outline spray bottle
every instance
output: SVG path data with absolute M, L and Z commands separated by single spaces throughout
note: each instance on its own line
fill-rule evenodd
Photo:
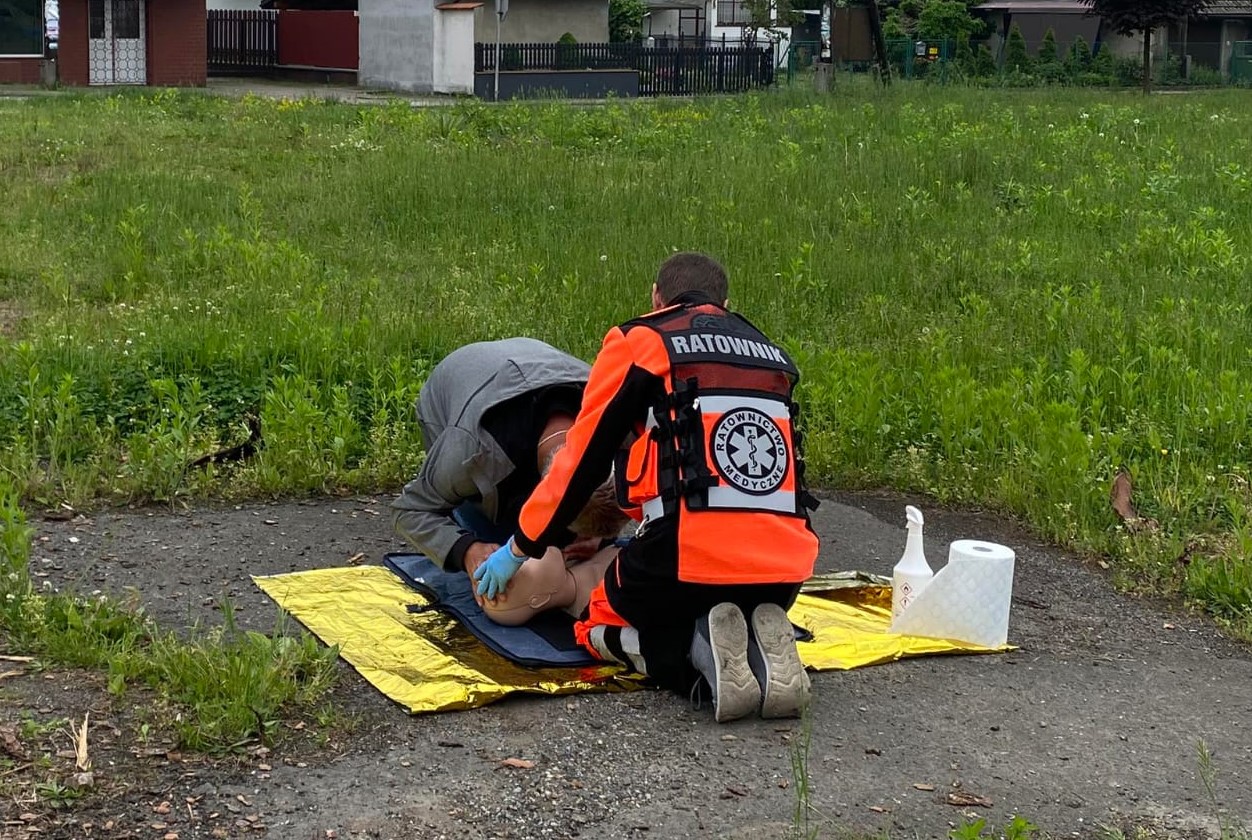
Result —
M 923 526 L 924 522 L 922 512 L 914 506 L 906 506 L 907 527 L 907 540 L 903 556 L 893 569 L 892 603 L 892 616 L 894 621 L 930 582 L 934 574 L 925 557 L 923 546 Z

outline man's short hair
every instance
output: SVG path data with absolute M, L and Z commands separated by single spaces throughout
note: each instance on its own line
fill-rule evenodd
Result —
M 656 281 L 658 295 L 667 306 L 684 293 L 695 291 L 703 293 L 719 304 L 728 299 L 728 279 L 724 268 L 715 260 L 704 254 L 696 252 L 680 252 L 669 257 L 660 267 Z

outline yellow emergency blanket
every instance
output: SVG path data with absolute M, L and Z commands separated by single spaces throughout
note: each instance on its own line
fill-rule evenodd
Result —
M 615 665 L 580 668 L 538 669 L 520 667 L 488 649 L 455 619 L 436 610 L 411 615 L 407 607 L 427 600 L 386 568 L 374 566 L 327 569 L 252 578 L 265 593 L 326 644 L 338 646 L 340 655 L 377 689 L 413 713 L 461 710 L 484 705 L 516 692 L 558 695 L 592 691 L 619 691 L 643 688 L 644 682 Z M 892 661 L 902 657 L 947 653 L 987 653 L 993 650 L 957 642 L 890 634 L 891 588 L 885 578 L 853 572 L 819 576 L 807 582 L 790 613 L 792 622 L 812 633 L 813 640 L 797 644 L 803 662 L 813 670 L 848 669 Z

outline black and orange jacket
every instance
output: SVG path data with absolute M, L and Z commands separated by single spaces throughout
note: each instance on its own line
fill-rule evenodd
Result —
M 677 528 L 677 576 L 692 583 L 731 584 L 798 582 L 811 576 L 819 545 L 806 513 L 811 501 L 803 486 L 803 470 L 792 393 L 799 374 L 787 355 L 746 320 L 701 296 L 681 297 L 676 304 L 616 327 L 608 333 L 590 372 L 580 412 L 551 468 L 521 511 L 516 546 L 537 557 L 569 526 L 593 492 L 613 470 L 622 506 L 643 523 L 641 528 Z

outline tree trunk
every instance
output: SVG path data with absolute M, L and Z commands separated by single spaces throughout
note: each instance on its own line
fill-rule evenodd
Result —
M 1150 94 L 1151 90 L 1151 57 L 1152 29 L 1148 27 L 1144 29 L 1143 48 L 1143 76 L 1142 78 L 1144 94 Z

